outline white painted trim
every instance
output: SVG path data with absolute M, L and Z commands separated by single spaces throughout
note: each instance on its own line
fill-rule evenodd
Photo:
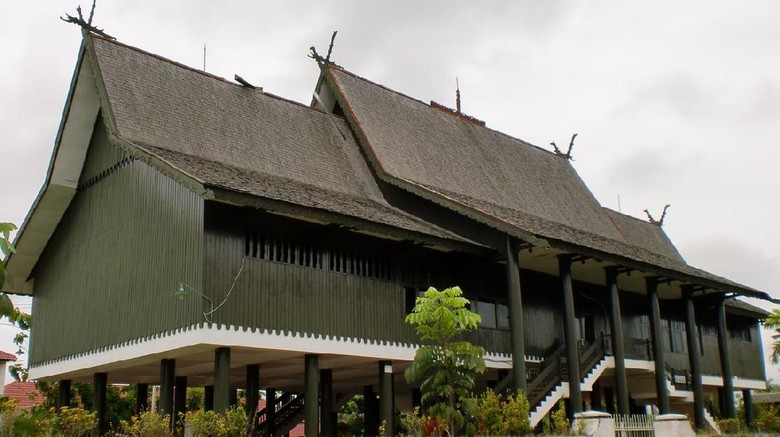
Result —
M 30 366 L 30 379 L 54 378 L 60 376 L 102 367 L 122 368 L 122 363 L 147 357 L 167 355 L 176 356 L 175 351 L 195 346 L 237 347 L 319 354 L 330 354 L 398 361 L 413 361 L 418 345 L 402 343 L 392 343 L 353 338 L 306 334 L 289 332 L 245 329 L 241 327 L 208 325 L 204 326 L 195 325 L 168 333 L 124 343 L 103 349 Z M 489 369 L 512 369 L 512 355 L 487 353 L 484 358 Z
M 759 390 L 763 390 L 767 388 L 766 381 L 760 380 L 736 377 L 733 377 L 732 381 L 734 389 L 746 390 L 744 389 Z M 709 375 L 702 375 L 702 384 L 708 386 L 723 387 L 723 379 L 721 376 Z

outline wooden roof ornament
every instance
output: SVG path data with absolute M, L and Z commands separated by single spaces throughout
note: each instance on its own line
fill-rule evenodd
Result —
M 573 149 L 575 139 L 578 134 L 574 133 L 571 138 L 569 146 L 567 152 L 563 152 L 559 149 L 554 141 L 550 143 L 553 147 L 556 155 L 563 157 L 569 160 L 573 161 L 573 156 L 571 153 Z
M 93 0 L 89 16 L 87 20 L 85 20 L 82 13 L 81 6 L 77 6 L 77 17 L 67 14 L 63 17 L 60 17 L 61 20 L 66 22 L 75 24 L 88 31 L 102 36 L 109 39 L 115 40 L 115 38 L 105 33 L 103 29 L 100 29 L 92 25 L 96 4 L 96 0 Z
M 338 31 L 333 31 L 328 50 L 327 54 L 324 58 L 317 52 L 315 46 L 310 46 L 310 53 L 308 56 L 313 59 L 315 59 L 320 66 L 327 65 L 338 65 L 331 61 L 330 59 L 334 45 L 335 39 Z
M 649 213 L 648 209 L 643 210 L 647 214 L 649 223 L 656 225 L 660 227 L 664 225 L 663 224 L 665 217 L 667 213 L 667 209 L 671 206 L 667 203 L 663 209 L 661 217 L 657 220 Z

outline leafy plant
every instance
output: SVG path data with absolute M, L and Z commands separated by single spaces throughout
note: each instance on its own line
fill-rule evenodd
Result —
M 145 412 L 137 416 L 133 416 L 130 421 L 122 421 L 120 428 L 121 432 L 118 435 L 129 437 L 173 437 L 174 434 L 170 427 L 171 421 L 170 415 L 161 415 L 149 412 Z
M 564 408 L 563 402 L 559 402 L 555 410 L 550 417 L 550 433 L 554 435 L 564 435 L 570 433 L 570 423 L 566 415 L 565 406 Z
M 73 408 L 63 407 L 57 417 L 57 427 L 63 437 L 83 437 L 89 435 L 97 423 L 97 416 L 95 412 L 89 412 L 80 408 Z M 51 414 L 56 414 L 54 409 L 50 409 Z
M 774 309 L 771 313 L 766 319 L 764 323 L 764 327 L 775 331 L 773 338 L 775 338 L 773 345 L 771 359 L 774 365 L 780 364 L 780 337 L 777 336 L 780 335 L 780 309 Z
M 244 437 L 250 435 L 247 425 L 247 417 L 242 407 L 232 407 L 223 413 L 200 410 L 187 412 L 185 416 L 185 423 L 189 429 L 191 437 Z
M 484 349 L 465 341 L 455 341 L 456 337 L 470 330 L 476 330 L 481 322 L 481 317 L 467 308 L 469 301 L 463 297 L 460 287 L 454 287 L 439 291 L 431 286 L 422 297 L 417 298 L 413 312 L 406 317 L 406 322 L 416 326 L 416 331 L 423 345 L 417 350 L 413 363 L 405 372 L 406 381 L 410 383 L 419 383 L 422 394 L 421 401 L 429 414 L 442 419 L 440 426 L 446 426 L 453 434 L 464 425 L 464 417 L 459 404 L 459 399 L 468 397 L 474 386 L 474 376 L 485 371 Z

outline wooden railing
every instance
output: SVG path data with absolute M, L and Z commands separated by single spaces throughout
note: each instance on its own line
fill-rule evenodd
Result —
M 304 406 L 304 398 L 303 393 L 294 393 L 290 399 L 283 403 L 277 401 L 274 405 L 275 413 L 273 423 L 275 429 L 294 414 L 301 410 Z M 266 424 L 268 406 L 257 413 L 257 428 L 262 431 Z

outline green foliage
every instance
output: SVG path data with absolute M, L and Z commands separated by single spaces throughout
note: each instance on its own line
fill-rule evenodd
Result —
M 776 365 L 780 363 L 780 337 L 776 337 L 780 334 L 780 309 L 774 309 L 770 315 L 766 319 L 764 323 L 764 327 L 775 331 L 774 338 L 776 338 L 773 343 L 772 355 L 771 357 L 772 363 Z
M 97 424 L 97 417 L 95 412 L 88 412 L 80 408 L 73 408 L 63 407 L 60 412 L 57 418 L 57 426 L 60 432 L 63 437 L 83 437 L 89 435 L 91 431 Z M 54 413 L 53 408 L 50 412 Z
M 115 435 L 127 437 L 175 437 L 170 428 L 171 419 L 169 415 L 161 415 L 144 411 L 140 416 L 133 416 L 130 421 L 122 421 L 120 427 L 120 432 Z
M 554 412 L 550 416 L 550 427 L 549 432 L 554 435 L 565 435 L 570 433 L 570 423 L 566 415 L 565 406 L 564 408 L 563 402 L 559 402 Z
M 463 297 L 459 286 L 439 291 L 431 286 L 422 297 L 417 298 L 413 312 L 406 317 L 406 322 L 416 326 L 417 333 L 423 345 L 417 350 L 413 363 L 405 372 L 405 379 L 409 384 L 419 383 L 422 394 L 422 404 L 432 416 L 439 417 L 454 433 L 465 424 L 458 400 L 469 396 L 474 386 L 474 376 L 485 371 L 484 349 L 473 345 L 466 341 L 453 341 L 464 332 L 477 329 L 481 321 L 480 316 L 467 309 L 469 301 Z
M 754 427 L 761 432 L 768 433 L 775 433 L 780 434 L 780 408 L 774 405 L 758 405 L 754 404 L 755 418 Z
M 187 412 L 185 416 L 185 422 L 191 433 L 192 437 L 243 437 L 251 435 L 247 429 L 247 417 L 242 407 L 232 407 L 222 414 L 211 411 L 200 410 Z
M 338 413 L 338 422 L 346 424 L 346 435 L 363 435 L 365 431 L 365 423 L 364 419 L 365 409 L 365 403 L 362 395 L 356 395 L 343 406 L 341 408 Z
M 530 435 L 533 431 L 530 425 L 530 407 L 527 398 L 523 392 L 505 399 L 491 390 L 487 391 L 479 397 L 464 400 L 465 411 L 471 416 L 474 422 L 474 432 L 478 435 Z
M 0 262 L 0 289 L 6 283 L 13 285 L 11 276 L 5 269 L 5 261 L 10 254 L 15 252 L 15 249 L 13 245 L 10 241 L 10 233 L 16 229 L 16 227 L 13 223 L 0 222 L 0 253 L 1 257 Z M 6 304 L 11 301 L 6 295 L 4 299 L 0 299 L 0 311 L 3 315 L 7 309 Z M 5 303 L 5 299 L 9 301 Z M 10 308 L 13 308 L 12 303 Z
M 0 398 L 0 436 L 24 437 L 28 436 L 45 437 L 83 437 L 90 434 L 96 423 L 96 414 L 79 408 L 65 408 L 58 414 L 54 408 L 48 408 L 41 406 L 37 406 L 30 409 L 19 409 L 17 401 Z
M 411 413 L 402 413 L 400 420 L 400 428 L 407 431 L 401 435 L 412 437 L 439 437 L 446 434 L 446 425 L 441 424 L 436 418 L 421 413 L 419 408 L 416 407 Z
M 743 423 L 739 418 L 727 418 L 725 419 L 720 419 L 716 420 L 718 428 L 721 432 L 721 433 L 729 435 L 734 434 L 739 434 L 744 432 L 744 428 Z

